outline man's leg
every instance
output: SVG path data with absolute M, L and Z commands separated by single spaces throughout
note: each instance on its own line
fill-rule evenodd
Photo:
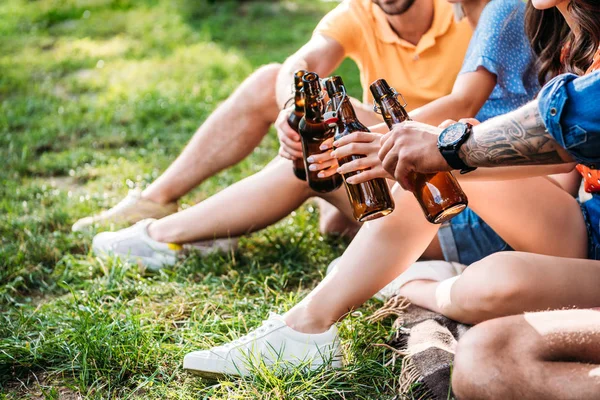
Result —
M 250 154 L 260 142 L 277 116 L 279 111 L 275 100 L 275 80 L 281 66 L 274 64 L 261 67 L 246 79 L 238 89 L 222 104 L 215 110 L 198 130 L 180 155 L 162 175 L 141 193 L 134 191 L 114 207 L 97 215 L 86 217 L 79 220 L 72 227 L 73 231 L 84 230 L 97 223 L 106 222 L 133 223 L 148 218 L 161 218 L 177 211 L 177 200 L 203 181 L 218 172 L 237 163 Z
M 592 310 L 563 310 L 528 314 L 501 318 L 485 322 L 471 329 L 458 344 L 453 372 L 453 390 L 460 400 L 504 399 L 535 400 L 583 400 L 600 398 L 600 312 Z
M 220 171 L 237 163 L 249 155 L 259 144 L 276 118 L 279 112 L 275 97 L 275 81 L 281 65 L 273 64 L 259 68 L 242 83 L 226 101 L 219 106 L 199 128 L 181 154 L 156 181 L 143 191 L 142 197 L 163 204 L 177 200 L 202 182 Z
M 309 198 L 319 195 L 328 202 L 328 206 L 336 208 L 344 218 L 352 218 L 352 209 L 343 188 L 327 194 L 318 194 L 310 189 L 305 181 L 298 180 L 293 173 L 292 162 L 285 159 L 278 158 L 261 171 L 229 187 L 198 204 L 180 212 L 154 222 L 148 229 L 151 237 L 161 242 L 184 243 L 246 234 L 266 227 L 275 223 L 289 214 Z

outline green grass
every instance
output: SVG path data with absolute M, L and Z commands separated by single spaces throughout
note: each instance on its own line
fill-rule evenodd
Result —
M 371 345 L 389 336 L 389 325 L 367 325 L 363 317 L 379 305 L 371 302 L 340 325 L 346 366 L 342 371 L 283 375 L 264 370 L 254 378 L 209 381 L 188 375 L 180 368 L 185 352 L 223 343 L 260 324 L 270 311 L 283 312 L 304 296 L 322 278 L 326 264 L 342 252 L 345 242 L 318 234 L 316 211 L 308 204 L 277 225 L 242 240 L 238 252 L 201 258 L 194 256 L 160 273 L 148 274 L 134 265 L 97 260 L 89 251 L 92 234 L 73 234 L 69 227 L 78 218 L 115 204 L 132 187 L 144 187 L 162 172 L 206 117 L 252 70 L 265 63 L 280 62 L 309 38 L 314 25 L 334 3 L 309 1 L 229 3 L 192 0 L 5 0 L 0 2 L 0 152 L 3 167 L 0 172 L 0 398 L 87 398 L 336 399 L 387 399 L 395 395 L 398 370 L 381 365 L 390 357 L 384 350 Z M 232 169 L 213 178 L 183 199 L 184 204 L 194 203 L 261 169 L 276 153 L 277 142 L 273 131 L 252 156 Z M 356 97 L 360 92 L 356 66 L 346 61 L 339 70 Z

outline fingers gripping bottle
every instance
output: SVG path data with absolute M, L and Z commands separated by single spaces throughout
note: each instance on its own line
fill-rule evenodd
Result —
M 372 220 L 388 215 L 394 210 L 394 202 L 385 178 L 378 178 L 359 184 L 350 184 L 345 180 L 350 177 L 361 173 L 359 170 L 343 175 L 345 187 L 351 204 L 353 208 L 353 214 L 355 219 L 361 222 Z M 335 141 L 354 132 L 369 132 L 368 128 L 359 121 L 348 97 L 341 76 L 333 76 L 326 81 L 327 91 L 334 111 L 327 114 L 326 123 L 337 123 Z M 365 157 L 360 155 L 352 155 L 338 160 L 340 166 L 348 162 Z
M 317 155 L 324 152 L 320 148 L 321 144 L 334 136 L 335 130 L 325 123 L 323 117 L 324 117 L 325 107 L 320 79 L 316 73 L 309 72 L 303 75 L 303 83 L 305 98 L 305 113 L 299 124 L 299 132 L 302 144 L 304 163 L 307 176 L 307 180 L 310 187 L 317 192 L 325 193 L 330 192 L 340 187 L 343 181 L 340 175 L 337 173 L 329 177 L 320 178 L 318 175 L 319 171 L 310 171 L 307 158 L 313 155 Z
M 294 131 L 298 132 L 299 124 L 304 114 L 305 103 L 303 90 L 303 83 L 302 79 L 306 71 L 304 70 L 297 70 L 294 74 L 294 110 L 290 115 L 287 122 Z M 306 172 L 303 158 L 298 158 L 293 161 L 293 170 L 296 177 L 301 180 L 306 181 Z
M 414 173 L 409 177 L 415 189 L 414 194 L 429 222 L 439 224 L 449 220 L 464 210 L 468 204 L 468 199 L 457 181 L 450 172 L 441 172 L 433 174 L 426 174 Z M 375 100 L 375 111 L 380 110 L 387 125 L 391 130 L 393 125 L 410 119 L 404 107 L 398 100 L 398 93 L 388 85 L 384 79 L 379 79 L 371 84 L 370 88 Z

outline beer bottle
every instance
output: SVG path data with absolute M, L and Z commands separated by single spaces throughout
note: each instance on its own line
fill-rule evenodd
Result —
M 294 102 L 295 106 L 294 110 L 290 115 L 287 122 L 292 129 L 297 132 L 300 121 L 304 114 L 304 106 L 305 102 L 302 90 L 303 84 L 302 78 L 306 71 L 304 70 L 297 70 L 294 74 Z M 301 180 L 306 181 L 306 172 L 303 158 L 298 158 L 293 161 L 293 170 L 296 177 Z
M 303 85 L 305 97 L 305 113 L 299 124 L 299 132 L 302 144 L 305 169 L 307 174 L 307 180 L 309 185 L 313 190 L 323 193 L 330 192 L 338 188 L 342 183 L 342 178 L 337 173 L 329 177 L 323 178 L 318 177 L 318 171 L 309 171 L 307 158 L 313 155 L 317 155 L 324 152 L 320 148 L 321 144 L 326 140 L 332 138 L 334 134 L 334 130 L 325 123 L 323 119 L 325 108 L 321 84 L 318 75 L 313 72 L 309 72 L 303 75 Z
M 459 184 L 450 172 L 440 172 L 433 174 L 425 174 L 413 173 L 409 178 L 412 182 L 415 189 L 414 194 L 429 222 L 438 224 L 449 220 L 460 213 L 467 207 L 468 199 Z M 410 119 L 404 107 L 397 99 L 398 93 L 388 85 L 384 79 L 379 79 L 371 84 L 370 88 L 375 100 L 375 109 L 379 108 L 387 126 L 391 129 L 393 125 Z
M 377 219 L 391 213 L 394 209 L 394 202 L 385 178 L 378 178 L 359 184 L 350 184 L 345 180 L 350 177 L 361 173 L 361 171 L 355 171 L 343 175 L 346 190 L 353 209 L 354 218 L 361 222 Z M 335 141 L 354 132 L 369 132 L 368 128 L 359 121 L 348 97 L 341 77 L 333 76 L 326 81 L 326 88 L 334 110 L 336 110 L 328 122 L 332 122 L 337 119 L 338 124 L 335 136 Z M 361 155 L 352 155 L 337 160 L 340 166 L 348 162 L 365 157 Z

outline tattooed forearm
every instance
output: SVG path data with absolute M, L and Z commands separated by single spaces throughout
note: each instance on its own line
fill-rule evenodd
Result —
M 473 133 L 460 149 L 459 155 L 467 165 L 477 167 L 490 167 L 508 165 L 523 165 L 556 164 L 568 162 L 565 152 L 562 148 L 546 130 L 538 108 L 538 103 L 535 101 L 507 115 L 495 118 L 475 127 Z

